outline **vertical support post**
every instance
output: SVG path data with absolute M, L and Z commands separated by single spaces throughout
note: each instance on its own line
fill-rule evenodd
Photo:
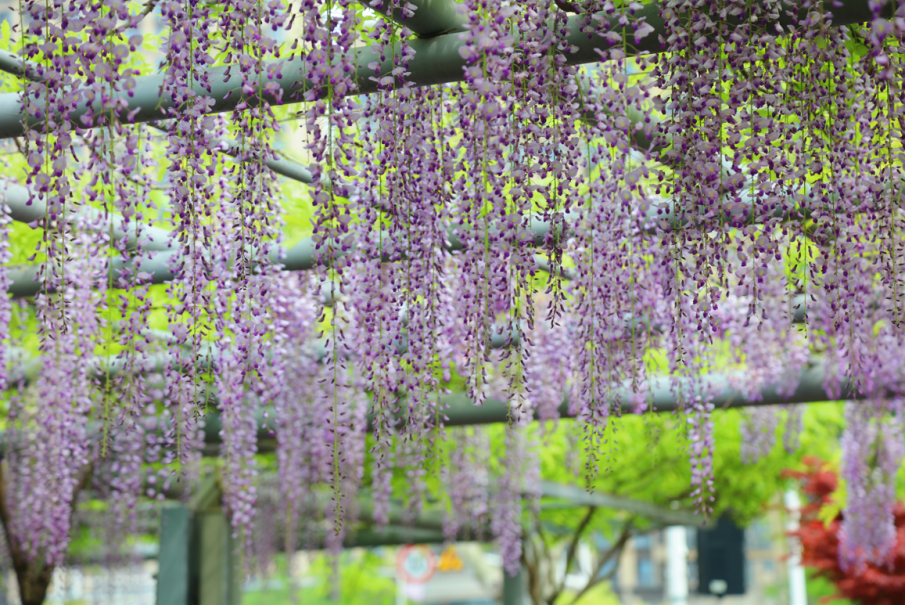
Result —
M 790 555 L 787 562 L 789 574 L 789 605 L 807 605 L 806 577 L 804 568 L 801 564 L 801 545 L 799 539 L 790 537 Z M 789 489 L 784 494 L 784 502 L 789 515 L 786 527 L 789 532 L 797 531 L 799 527 L 801 502 L 798 492 L 793 489 Z
M 234 546 L 229 524 L 221 510 L 197 513 L 195 520 L 197 526 L 199 581 L 199 605 L 238 605 L 240 598 L 240 590 L 237 582 L 238 576 L 234 559 Z
M 514 578 L 504 569 L 503 572 L 503 586 L 502 605 L 524 605 L 527 591 L 527 573 L 523 564 Z
M 159 566 L 157 579 L 156 602 L 161 605 L 191 605 L 190 599 L 191 575 L 189 567 L 191 556 L 192 518 L 188 508 L 181 506 L 163 509 L 159 554 Z
M 682 526 L 671 526 L 666 528 L 665 533 L 667 557 L 667 596 L 669 605 L 687 605 L 688 599 L 688 578 L 687 555 L 686 528 Z
M 216 481 L 211 480 L 202 485 L 189 507 L 177 507 L 165 509 L 163 513 L 157 591 L 157 605 L 239 605 L 241 598 L 241 571 L 234 553 L 235 545 L 228 522 L 221 508 L 221 493 Z

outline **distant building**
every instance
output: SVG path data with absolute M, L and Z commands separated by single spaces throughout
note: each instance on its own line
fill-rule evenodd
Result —
M 747 590 L 745 596 L 727 596 L 722 599 L 721 605 L 783 605 L 788 602 L 787 589 L 788 575 L 785 558 L 787 552 L 783 525 L 778 517 L 772 516 L 754 522 L 745 531 L 746 584 Z M 663 531 L 657 531 L 631 539 L 624 549 L 613 585 L 613 589 L 623 605 L 657 604 L 666 603 L 666 551 Z M 686 531 L 688 551 L 689 605 L 714 605 L 714 596 L 696 594 L 698 581 L 696 531 L 689 527 Z

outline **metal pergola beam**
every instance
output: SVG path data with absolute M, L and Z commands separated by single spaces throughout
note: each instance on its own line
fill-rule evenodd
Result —
M 409 29 L 419 38 L 430 38 L 449 33 L 464 31 L 465 27 L 465 18 L 459 11 L 462 5 L 454 0 L 394 0 L 395 7 L 391 12 L 387 6 L 391 0 L 385 0 L 378 6 L 373 6 L 366 0 L 359 0 L 360 4 Z M 399 6 L 407 3 L 412 4 L 418 8 L 410 15 L 404 15 L 402 10 Z
M 673 381 L 667 376 L 654 377 L 650 388 L 643 395 L 647 411 L 658 413 L 673 412 L 688 405 L 692 393 L 700 389 L 699 384 L 717 385 L 714 395 L 705 399 L 717 409 L 816 403 L 864 399 L 863 395 L 852 388 L 850 380 L 843 379 L 838 397 L 829 394 L 824 387 L 826 376 L 822 361 L 816 360 L 800 373 L 796 387 L 789 394 L 782 394 L 776 384 L 763 384 L 752 399 L 733 385 L 744 375 L 743 369 L 733 374 L 717 373 L 704 376 L 699 381 L 679 380 L 678 389 L 673 388 Z M 463 391 L 439 395 L 443 407 L 444 425 L 448 427 L 508 423 L 511 419 L 511 412 L 506 402 L 491 398 L 487 399 L 482 406 L 477 406 Z M 615 413 L 628 414 L 638 413 L 635 395 L 627 385 L 613 390 L 610 404 Z M 205 416 L 204 441 L 209 447 L 220 444 L 221 419 L 218 412 L 210 412 Z M 261 450 L 273 449 L 275 443 L 272 422 L 260 418 L 258 425 L 257 439 Z M 558 410 L 561 418 L 572 418 L 568 399 L 564 399 Z M 216 403 L 216 393 L 205 388 L 201 396 L 212 405 Z M 374 430 L 375 416 L 368 414 L 368 430 Z
M 169 282 L 176 276 L 168 269 L 176 252 L 167 248 L 171 232 L 155 227 L 148 227 L 143 232 L 142 246 L 144 251 L 154 253 L 141 260 L 141 270 L 150 275 L 150 283 L 157 284 Z M 303 239 L 280 256 L 278 247 L 273 247 L 269 255 L 271 262 L 282 265 L 283 269 L 289 271 L 301 271 L 314 269 L 319 261 L 314 240 L 309 237 Z M 9 272 L 10 285 L 7 291 L 16 298 L 34 296 L 43 289 L 43 284 L 35 278 L 40 273 L 41 264 L 10 267 Z M 31 222 L 44 216 L 43 205 L 36 204 L 28 205 L 28 191 L 23 187 L 14 185 L 8 187 L 6 197 L 11 216 L 23 222 Z M 665 223 L 672 229 L 682 229 L 693 222 L 682 215 L 675 216 L 670 202 L 666 215 L 656 215 L 657 209 L 649 210 L 650 220 Z M 725 209 L 725 218 L 732 223 L 754 223 L 762 218 L 747 211 L 751 206 L 744 203 Z M 529 227 L 533 235 L 531 246 L 542 247 L 550 232 L 550 224 L 538 215 L 531 218 Z M 452 252 L 464 250 L 465 244 L 452 228 L 447 234 L 449 242 L 445 249 Z M 117 256 L 111 262 L 109 270 L 113 273 L 114 282 L 123 268 L 134 268 L 134 261 L 125 261 Z M 549 264 L 541 255 L 534 255 L 537 269 L 545 272 L 549 272 Z M 774 210 L 768 216 L 792 220 L 794 215 L 781 210 Z M 134 248 L 136 239 L 136 224 L 131 223 L 129 233 L 129 245 Z M 576 214 L 570 213 L 565 216 L 566 226 L 577 218 Z M 116 237 L 121 237 L 125 233 L 114 223 Z M 802 210 L 798 213 L 802 219 L 811 215 L 809 210 Z M 81 212 L 101 212 L 92 208 L 84 208 Z M 565 271 L 563 277 L 570 279 L 572 273 Z M 334 257 L 342 256 L 346 253 L 336 253 Z M 384 262 L 394 260 L 385 257 Z
M 409 81 L 418 87 L 463 81 L 465 61 L 459 53 L 462 42 L 456 32 L 424 39 L 415 39 L 407 42 L 416 52 L 409 64 Z M 164 74 L 136 78 L 131 97 L 124 92 L 116 94 L 126 103 L 119 120 L 140 123 L 168 118 L 174 104 L 163 92 Z M 258 99 L 248 98 L 242 91 L 242 75 L 229 72 L 229 66 L 210 69 L 210 89 L 195 86 L 196 95 L 212 99 L 211 113 L 231 111 L 241 102 L 258 103 Z M 566 44 L 578 49 L 566 56 L 566 62 L 575 65 L 601 61 L 597 51 L 614 47 L 604 37 L 582 31 L 583 18 L 579 15 L 568 18 Z M 265 94 L 265 100 L 274 105 L 300 102 L 300 93 L 312 85 L 303 72 L 305 65 L 300 57 L 265 63 L 280 68 L 280 77 L 274 80 L 281 87 L 282 99 Z M 357 86 L 346 94 L 370 94 L 377 91 L 377 84 L 370 79 L 375 71 L 367 65 L 376 62 L 381 63 L 381 73 L 389 73 L 394 67 L 394 57 L 399 54 L 399 43 L 392 51 L 385 51 L 386 60 L 382 62 L 372 46 L 351 49 L 355 66 Z M 654 30 L 636 45 L 633 31 L 627 32 L 625 43 L 629 55 L 669 51 L 660 44 L 660 36 L 665 33 L 665 24 L 660 15 L 660 2 L 654 2 L 634 12 L 635 18 L 643 17 Z M 0 94 L 0 139 L 21 136 L 25 133 L 24 123 L 27 118 L 21 107 L 21 99 L 18 93 Z M 874 17 L 868 0 L 850 0 L 841 7 L 834 8 L 830 24 L 837 26 L 867 22 Z M 604 15 L 613 32 L 620 33 L 626 29 L 619 23 L 620 15 Z M 89 110 L 85 102 L 69 114 L 75 122 Z M 792 25 L 793 17 L 780 10 L 779 25 Z M 40 99 L 34 99 L 32 104 L 40 104 Z
M 787 396 L 782 395 L 776 385 L 764 385 L 759 390 L 757 399 L 751 399 L 732 385 L 732 378 L 741 378 L 741 372 L 737 375 L 714 374 L 701 378 L 711 384 L 718 385 L 717 394 L 707 399 L 716 409 L 825 402 L 841 400 L 861 399 L 861 395 L 853 391 L 849 381 L 845 380 L 839 397 L 833 397 L 825 390 L 825 371 L 822 363 L 815 363 L 801 372 L 796 388 Z M 450 419 L 444 424 L 448 426 L 473 425 L 508 422 L 510 413 L 506 402 L 490 399 L 478 408 L 464 393 L 454 393 L 442 397 L 449 408 L 444 414 Z M 681 398 L 677 397 L 669 377 L 657 377 L 644 397 L 650 412 L 673 412 L 688 404 L 694 383 L 685 380 L 684 393 Z M 625 414 L 635 413 L 635 396 L 628 387 L 613 390 L 612 406 Z M 559 407 L 561 417 L 572 417 L 569 407 L 569 402 L 566 398 Z
M 30 224 L 42 220 L 46 217 L 46 203 L 42 201 L 35 201 L 31 196 L 27 188 L 17 184 L 7 184 L 0 199 L 7 207 L 9 216 L 15 221 Z M 138 227 L 135 219 L 125 226 L 122 217 L 113 213 L 104 218 L 102 210 L 89 206 L 84 206 L 73 214 L 71 220 L 80 217 L 94 221 L 102 220 L 106 222 L 103 231 L 108 232 L 112 228 L 113 236 L 118 239 L 126 236 L 129 248 L 134 249 L 138 242 Z M 164 251 L 169 249 L 168 243 L 171 235 L 169 231 L 156 227 L 146 227 L 142 231 L 141 246 L 144 251 Z
M 46 202 L 32 198 L 27 188 L 17 184 L 8 183 L 3 191 L 3 198 L 9 210 L 9 215 L 14 221 L 26 223 L 30 223 L 45 218 L 46 210 Z M 269 158 L 264 161 L 265 165 L 275 173 L 304 184 L 313 184 L 313 176 L 307 168 L 287 158 Z M 151 244 L 151 240 L 155 242 L 168 239 L 170 232 L 157 228 L 146 228 L 145 233 L 152 239 L 142 247 L 146 250 L 165 250 L 167 246 L 161 247 Z M 240 146 L 238 142 L 227 139 L 221 139 L 219 148 L 222 153 L 235 158 L 240 154 Z M 93 212 L 98 215 L 101 211 L 90 207 L 86 207 L 78 212 L 82 214 Z M 130 245 L 135 246 L 135 235 L 133 226 L 133 231 L 130 235 Z M 156 125 L 151 126 L 167 134 L 167 130 Z M 113 214 L 109 220 L 117 220 Z M 121 232 L 114 235 L 117 237 L 122 237 Z M 167 237 L 156 237 L 165 233 Z M 0 71 L 5 71 L 1 65 Z
M 831 396 L 825 389 L 825 373 L 823 364 L 817 362 L 802 371 L 795 389 L 788 395 L 781 394 L 777 386 L 771 384 L 763 385 L 759 390 L 757 399 L 751 399 L 732 385 L 732 375 L 716 374 L 705 376 L 703 380 L 720 386 L 716 395 L 706 399 L 718 409 L 727 409 L 776 405 L 823 403 L 844 400 L 861 400 L 863 396 L 852 389 L 850 381 L 844 379 L 839 397 Z M 463 391 L 439 396 L 443 405 L 444 426 L 449 427 L 507 423 L 511 421 L 511 413 L 506 402 L 495 399 L 488 399 L 479 408 Z M 676 395 L 669 377 L 656 377 L 645 399 L 648 411 L 657 413 L 672 412 L 688 405 L 689 393 L 693 389 L 692 382 L 685 381 L 684 393 L 681 398 Z M 221 442 L 220 433 L 222 426 L 219 413 L 211 412 L 205 416 L 204 439 L 211 454 Z M 612 408 L 623 414 L 637 414 L 634 395 L 629 388 L 615 389 L 612 395 Z M 257 437 L 260 451 L 272 450 L 276 444 L 273 424 L 260 420 Z M 573 418 L 569 408 L 569 402 L 566 398 L 558 408 L 561 418 Z M 373 414 L 368 415 L 368 430 L 373 430 L 375 419 Z M 733 378 L 740 378 L 740 372 Z
M 271 261 L 282 265 L 283 270 L 292 271 L 310 270 L 316 267 L 319 259 L 314 240 L 308 236 L 287 250 L 281 257 L 279 248 L 273 247 L 269 255 Z M 7 291 L 16 298 L 33 296 L 43 290 L 43 282 L 36 279 L 42 269 L 40 264 L 10 267 L 8 274 L 10 285 Z M 173 280 L 175 276 L 169 268 L 177 252 L 165 249 L 141 259 L 141 271 L 150 275 L 150 283 L 155 284 L 165 283 Z M 549 223 L 536 216 L 531 222 L 530 227 L 534 235 L 533 245 L 541 247 L 550 230 Z M 114 283 L 120 272 L 125 268 L 134 268 L 134 261 L 125 261 L 117 256 L 109 263 L 109 270 L 113 272 Z M 448 234 L 450 244 L 444 248 L 450 251 L 459 251 L 464 249 L 464 243 L 451 230 Z M 154 237 L 155 243 L 161 240 L 168 242 L 168 231 L 156 229 Z M 29 217 L 24 212 L 31 211 L 23 202 L 20 216 Z M 543 259 L 535 258 L 539 269 L 543 270 Z
M 274 157 L 264 160 L 264 164 L 275 173 L 304 184 L 310 184 L 314 182 L 312 173 L 304 166 L 286 158 L 281 158 Z M 241 154 L 241 143 L 228 139 L 220 139 L 218 147 L 221 152 L 229 156 L 236 158 Z M 170 134 L 169 130 L 155 123 L 149 124 L 157 130 L 163 133 Z

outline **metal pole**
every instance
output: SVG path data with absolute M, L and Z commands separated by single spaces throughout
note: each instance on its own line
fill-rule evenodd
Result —
M 232 537 L 232 531 L 223 511 L 219 508 L 216 510 L 197 512 L 193 521 L 196 527 L 198 582 L 198 605 L 239 605 L 241 598 L 241 574 L 235 554 L 236 546 Z
M 418 39 L 408 42 L 415 53 L 409 65 L 409 81 L 417 87 L 463 81 L 465 60 L 458 52 L 462 44 L 456 32 L 427 39 Z M 115 96 L 126 103 L 118 119 L 125 123 L 140 123 L 172 117 L 169 113 L 174 107 L 172 101 L 163 91 L 164 74 L 136 78 L 131 94 L 122 91 Z M 260 101 L 255 97 L 248 98 L 242 91 L 241 73 L 230 73 L 231 66 L 222 66 L 209 70 L 210 91 L 196 84 L 195 93 L 213 100 L 210 114 L 232 111 L 241 101 L 252 105 Z M 618 22 L 622 15 L 603 15 L 610 26 L 606 31 L 618 33 L 626 31 L 625 47 L 629 56 L 644 52 L 655 54 L 669 50 L 659 40 L 666 33 L 665 24 L 660 15 L 660 4 L 655 2 L 634 11 L 634 18 L 644 18 L 654 31 L 636 43 L 631 28 L 625 28 Z M 303 92 L 312 86 L 305 73 L 306 65 L 300 57 L 266 62 L 264 68 L 279 68 L 279 76 L 274 79 L 280 87 L 280 97 L 264 95 L 265 99 L 273 106 L 301 102 Z M 385 60 L 381 62 L 380 55 L 371 46 L 352 49 L 352 63 L 356 65 L 356 86 L 347 89 L 335 88 L 333 94 L 370 94 L 377 91 L 377 83 L 371 80 L 375 71 L 369 64 L 381 63 L 380 73 L 388 73 L 395 67 L 394 59 L 400 52 L 398 46 L 383 53 Z M 566 56 L 566 62 L 573 65 L 599 62 L 598 50 L 607 50 L 613 46 L 605 37 L 583 31 L 584 16 L 573 16 L 568 19 L 565 44 L 575 50 Z M 24 122 L 36 123 L 38 119 L 24 115 L 19 93 L 0 94 L 0 139 L 21 136 L 25 133 Z M 833 7 L 831 22 L 835 26 L 867 22 L 874 18 L 868 0 L 851 0 L 841 7 Z M 69 116 L 75 122 L 89 111 L 88 102 L 82 102 Z M 789 15 L 780 10 L 779 25 L 791 26 L 798 15 Z M 93 127 L 104 126 L 100 120 Z
M 305 184 L 309 184 L 313 183 L 313 176 L 309 170 L 300 164 L 285 158 L 268 158 L 263 163 L 275 173 Z M 237 157 L 240 153 L 240 144 L 236 141 L 224 138 L 219 140 L 219 142 L 216 146 L 220 151 L 232 157 Z M 171 133 L 168 129 L 156 123 L 150 123 L 151 127 L 163 133 Z
M 852 391 L 847 380 L 843 381 L 842 393 L 838 396 L 830 396 L 824 388 L 824 370 L 822 364 L 816 364 L 802 372 L 798 386 L 790 396 L 782 396 L 774 385 L 764 385 L 760 390 L 760 399 L 756 401 L 747 400 L 745 394 L 731 388 L 725 375 L 709 375 L 706 380 L 716 384 L 723 384 L 724 388 L 709 400 L 718 409 L 724 409 L 768 405 L 800 404 L 863 399 L 860 394 Z M 444 427 L 491 424 L 508 422 L 509 415 L 507 403 L 494 399 L 489 399 L 480 407 L 475 406 L 465 393 L 459 392 L 441 396 L 445 416 Z M 673 412 L 680 404 L 669 377 L 661 377 L 652 381 L 649 402 L 649 412 Z M 220 432 L 223 427 L 218 413 L 214 412 L 205 416 L 204 439 L 207 446 L 216 446 L 221 442 Z M 624 414 L 635 413 L 634 399 L 628 387 L 613 393 L 613 398 Z M 257 438 L 260 452 L 275 446 L 271 426 L 262 420 L 259 425 Z M 583 501 L 589 505 L 598 505 L 601 501 L 587 495 L 583 497 L 574 491 L 567 496 L 572 500 Z M 559 409 L 562 418 L 571 418 L 568 400 L 564 400 Z M 370 415 L 368 430 L 373 430 L 374 417 Z
M 191 553 L 192 523 L 191 511 L 184 506 L 163 509 L 161 520 L 161 532 L 158 562 L 156 601 L 157 605 L 191 605 L 192 561 Z
M 527 593 L 527 574 L 524 565 L 521 565 L 518 572 L 513 578 L 504 568 L 503 573 L 503 582 L 502 605 L 524 605 Z
M 412 15 L 404 15 L 401 6 L 404 3 L 396 2 L 397 7 L 390 13 L 383 5 L 373 6 L 366 0 L 359 0 L 361 4 L 371 9 L 389 19 L 406 27 L 420 38 L 430 38 L 440 35 L 464 30 L 465 19 L 459 11 L 461 5 L 454 0 L 409 0 L 408 3 L 417 6 Z
M 41 75 L 41 67 L 10 52 L 0 51 L 0 71 L 39 82 L 44 81 Z M 267 167 L 277 174 L 304 183 L 309 184 L 313 182 L 313 177 L 308 169 L 294 161 L 284 158 L 271 158 L 264 161 Z M 27 212 L 19 218 L 15 208 L 11 207 L 11 218 L 27 223 L 44 216 L 44 207 L 33 204 L 29 206 Z M 235 157 L 239 154 L 239 143 L 228 139 L 221 139 L 217 146 L 225 154 Z M 29 200 L 28 191 L 20 187 L 24 192 L 16 192 L 12 194 L 16 202 L 24 197 L 25 202 Z M 152 122 L 150 126 L 163 133 L 169 133 L 168 129 Z M 7 191 L 7 197 L 12 196 Z
M 669 605 L 688 605 L 688 574 L 687 557 L 686 528 L 682 526 L 671 526 L 666 528 L 665 532 L 667 556 L 667 596 Z
M 176 251 L 165 249 L 169 239 L 169 232 L 158 228 L 151 228 L 143 232 L 143 245 L 146 251 L 154 250 L 156 246 L 165 248 L 141 259 L 141 271 L 150 275 L 150 283 L 157 284 L 171 281 L 176 276 L 170 269 Z M 281 256 L 279 247 L 272 247 L 269 254 L 271 262 L 282 265 L 284 270 L 295 271 L 310 270 L 316 268 L 319 258 L 314 240 L 310 237 L 303 239 Z M 43 283 L 35 280 L 40 270 L 40 265 L 25 265 L 11 268 L 8 273 L 10 285 L 7 291 L 15 298 L 33 296 L 42 290 Z M 531 228 L 534 233 L 534 245 L 538 246 L 542 245 L 550 228 L 550 224 L 536 217 L 531 223 Z M 24 211 L 35 212 L 26 205 L 27 193 L 23 187 L 13 188 L 17 210 L 24 219 L 33 215 L 24 216 Z M 134 261 L 124 261 L 119 257 L 112 259 L 109 269 L 113 274 L 114 281 L 124 268 L 134 268 Z M 454 232 L 450 232 L 448 250 L 455 251 L 463 249 L 464 245 Z M 135 228 L 133 223 L 130 227 L 130 242 L 135 239 Z M 543 270 L 543 259 L 538 256 L 537 261 L 539 269 Z M 40 216 L 44 216 L 42 208 Z M 337 257 L 345 253 L 337 253 Z
M 807 595 L 805 570 L 801 563 L 801 544 L 797 537 L 789 537 L 790 555 L 787 563 L 789 574 L 789 605 L 807 605 Z M 784 502 L 788 512 L 787 531 L 794 532 L 799 529 L 801 504 L 798 492 L 792 488 L 784 492 Z
M 816 363 L 802 371 L 797 387 L 790 395 L 781 394 L 775 385 L 765 384 L 760 389 L 761 400 L 749 401 L 743 393 L 730 386 L 729 375 L 713 373 L 702 379 L 716 386 L 714 395 L 707 399 L 718 409 L 767 405 L 808 403 L 860 399 L 862 395 L 852 390 L 850 381 L 844 379 L 840 396 L 832 396 L 824 389 L 825 371 L 822 363 Z M 448 426 L 484 424 L 506 422 L 508 409 L 505 402 L 489 398 L 482 407 L 478 407 L 463 393 L 454 393 L 441 397 L 442 403 L 449 406 L 443 413 L 450 419 L 444 424 Z M 656 412 L 672 412 L 680 405 L 671 378 L 663 376 L 652 379 L 647 398 L 648 410 Z M 612 396 L 614 405 L 619 405 L 624 413 L 633 413 L 635 399 L 629 387 L 625 386 L 621 389 L 614 389 Z M 569 402 L 564 400 L 559 409 L 561 417 L 570 417 Z M 679 388 L 683 390 L 691 386 L 682 387 L 680 381 Z

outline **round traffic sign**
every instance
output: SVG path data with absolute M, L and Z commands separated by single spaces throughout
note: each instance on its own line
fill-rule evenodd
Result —
M 430 580 L 436 570 L 436 558 L 432 550 L 427 545 L 407 545 L 399 550 L 396 561 L 397 572 L 402 580 L 409 584 L 423 584 Z

